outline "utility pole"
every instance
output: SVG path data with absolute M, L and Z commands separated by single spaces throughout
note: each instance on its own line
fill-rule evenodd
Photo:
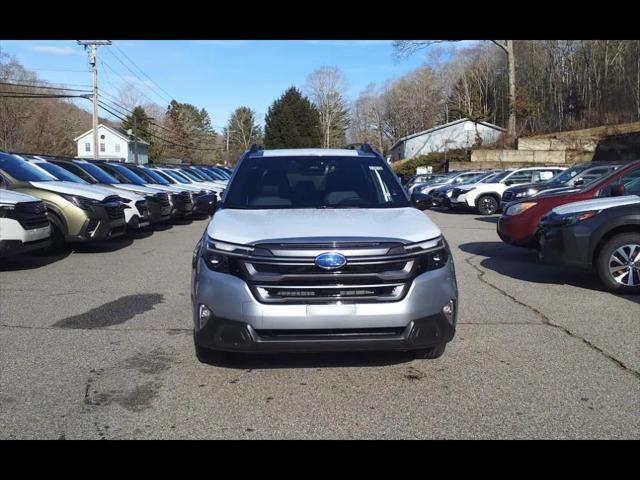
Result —
M 229 141 L 230 137 L 229 132 L 229 128 L 227 128 L 226 131 L 226 152 L 229 152 Z
M 98 137 L 97 125 L 98 119 L 98 109 L 97 98 L 98 94 L 97 65 L 97 46 L 102 45 L 111 45 L 111 41 L 107 40 L 95 40 L 85 41 L 77 40 L 78 45 L 83 45 L 88 52 L 88 57 L 89 63 L 92 67 L 93 79 L 93 114 L 92 119 L 93 141 L 93 145 L 94 159 L 98 159 L 99 152 L 98 147 L 99 142 Z
M 138 153 L 137 132 L 137 116 L 133 115 L 134 126 L 133 130 L 134 140 L 134 162 L 136 165 L 139 164 L 138 157 Z

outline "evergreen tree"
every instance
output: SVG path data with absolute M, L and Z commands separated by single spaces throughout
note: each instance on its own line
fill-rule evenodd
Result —
M 319 115 L 317 110 L 309 100 L 295 87 L 291 87 L 278 99 L 271 105 L 265 118 L 265 135 L 264 139 L 266 148 L 309 148 L 320 147 L 322 142 Z
M 137 132 L 137 137 L 149 142 L 153 141 L 149 132 L 150 122 L 152 118 L 148 116 L 143 107 L 137 105 L 122 123 L 122 128 L 126 130 L 130 129 L 132 133 Z

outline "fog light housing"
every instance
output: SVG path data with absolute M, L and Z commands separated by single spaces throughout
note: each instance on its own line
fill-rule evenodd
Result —
M 198 311 L 198 325 L 199 329 L 203 329 L 206 325 L 209 320 L 212 316 L 212 312 L 211 311 L 208 307 L 204 305 L 200 305 Z
M 449 322 L 452 326 L 455 318 L 455 300 L 451 299 L 449 302 L 442 307 L 442 314 L 448 322 Z

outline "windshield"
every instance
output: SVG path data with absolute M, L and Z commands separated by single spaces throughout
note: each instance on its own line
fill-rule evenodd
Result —
M 86 162 L 81 163 L 75 162 L 73 163 L 84 170 L 96 179 L 98 183 L 109 184 L 118 184 L 121 182 L 113 176 L 106 172 L 102 169 L 93 164 Z
M 191 182 L 187 180 L 187 179 L 180 175 L 176 172 L 171 170 L 164 170 L 163 172 L 179 182 L 179 183 L 186 184 L 192 183 Z
M 581 172 L 585 170 L 586 167 L 582 166 L 576 166 L 561 172 L 553 177 L 545 183 L 562 184 L 566 183 Z
M 115 164 L 102 165 L 108 168 L 107 170 L 111 169 L 116 172 L 120 174 L 121 178 L 123 178 L 130 183 L 138 185 L 145 185 L 147 182 L 139 176 L 127 168 L 121 165 Z
M 203 180 L 197 176 L 197 174 L 190 172 L 186 170 L 183 169 L 176 173 L 182 174 L 182 175 L 187 177 L 193 181 L 197 181 L 196 182 Z
M 56 181 L 55 177 L 33 166 L 26 161 L 11 155 L 0 155 L 0 169 L 4 170 L 9 175 L 18 181 L 36 182 L 41 181 Z
M 501 182 L 504 178 L 513 172 L 513 170 L 509 170 L 502 172 L 497 175 L 493 178 L 491 183 L 497 183 Z
M 154 183 L 164 185 L 170 185 L 170 182 L 168 181 L 156 172 L 148 168 L 142 167 L 140 167 L 141 175 L 144 174 L 151 180 L 151 183 Z
M 151 170 L 157 175 L 167 181 L 167 184 L 175 184 L 177 183 L 175 179 L 168 175 L 163 171 L 154 169 L 149 169 Z
M 224 208 L 254 209 L 285 208 L 391 208 L 411 206 L 397 179 L 381 159 L 374 157 L 328 157 L 248 157 L 243 160 L 236 173 L 224 201 Z
M 61 167 L 57 165 L 51 163 L 45 162 L 39 162 L 34 164 L 41 168 L 49 173 L 53 175 L 59 180 L 72 182 L 76 183 L 89 184 L 85 180 Z
M 494 183 L 498 180 L 495 180 L 504 172 L 495 172 L 484 178 L 479 182 L 477 183 Z
M 206 170 L 201 168 L 196 168 L 192 169 L 194 170 L 201 176 L 207 180 L 211 181 L 212 179 L 213 181 L 217 180 L 213 175 L 213 174 Z
M 424 183 L 428 185 L 428 184 L 432 184 L 443 183 L 450 179 L 456 175 L 458 175 L 457 171 L 456 173 L 452 173 L 444 175 L 438 175 L 431 178 L 425 182 L 423 182 Z M 422 182 L 416 182 L 418 183 L 422 183 Z

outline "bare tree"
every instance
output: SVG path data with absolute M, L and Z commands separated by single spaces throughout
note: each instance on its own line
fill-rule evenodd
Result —
M 305 88 L 307 93 L 319 112 L 324 147 L 338 146 L 345 141 L 345 133 L 349 123 L 348 110 L 348 103 L 346 94 L 347 82 L 343 73 L 336 67 L 321 67 L 308 75 Z
M 506 54 L 508 64 L 509 104 L 509 110 L 508 133 L 511 138 L 515 139 L 517 134 L 516 125 L 516 77 L 515 58 L 513 44 L 513 40 L 505 40 L 501 41 L 491 40 L 497 46 Z M 451 40 L 402 40 L 393 42 L 394 49 L 397 55 L 401 57 L 410 55 L 418 51 Z

